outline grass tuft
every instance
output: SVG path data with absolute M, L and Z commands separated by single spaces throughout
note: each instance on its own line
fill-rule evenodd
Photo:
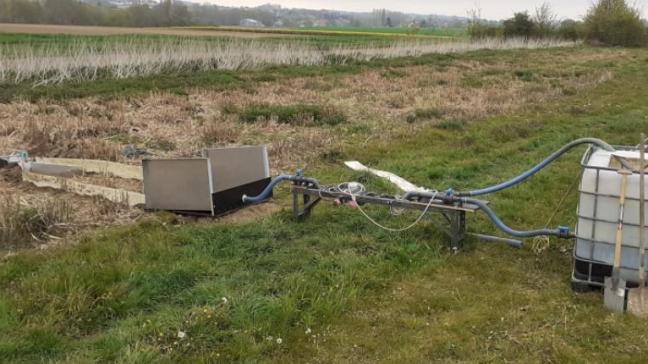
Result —
M 466 120 L 453 119 L 451 120 L 442 120 L 435 124 L 435 127 L 439 129 L 450 130 L 460 130 L 464 128 L 466 124 Z
M 443 117 L 444 115 L 444 111 L 438 108 L 417 108 L 414 112 L 414 114 L 417 119 L 426 120 L 439 119 Z
M 62 229 L 71 218 L 72 212 L 72 206 L 63 199 L 50 199 L 38 202 L 35 206 L 26 206 L 17 199 L 10 196 L 5 196 L 0 199 L 0 248 L 13 248 L 22 247 L 39 241 L 49 239 L 48 235 L 55 234 Z
M 533 71 L 529 70 L 516 70 L 515 72 L 514 70 L 514 75 L 519 79 L 526 82 L 530 82 L 535 80 L 535 75 Z
M 279 105 L 258 104 L 254 104 L 241 109 L 228 104 L 222 111 L 226 113 L 234 113 L 239 115 L 239 121 L 247 123 L 253 123 L 259 121 L 275 121 L 279 123 L 286 124 L 305 126 L 337 125 L 345 122 L 346 119 L 344 115 L 331 106 L 324 106 L 309 104 Z

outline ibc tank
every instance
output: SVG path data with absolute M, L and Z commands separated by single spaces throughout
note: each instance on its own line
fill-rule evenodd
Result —
M 616 232 L 618 224 L 621 177 L 617 171 L 623 167 L 614 156 L 618 156 L 627 161 L 635 170 L 639 170 L 639 150 L 627 148 L 614 151 L 608 151 L 595 147 L 590 147 L 585 154 L 581 163 L 583 170 L 579 191 L 580 195 L 577 213 L 578 217 L 576 232 L 577 239 L 574 251 L 574 266 L 572 282 L 601 286 L 605 276 L 611 275 L 613 261 Z M 639 172 L 629 175 L 627 180 L 621 255 L 621 277 L 627 281 L 636 283 L 638 279 L 639 259 Z M 648 255 L 645 260 L 648 264 Z

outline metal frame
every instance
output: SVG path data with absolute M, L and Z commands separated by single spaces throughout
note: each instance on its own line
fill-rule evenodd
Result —
M 355 196 L 356 202 L 360 204 L 372 204 L 423 211 L 427 209 L 427 213 L 440 213 L 449 225 L 449 230 L 445 232 L 449 235 L 451 241 L 451 245 L 454 250 L 461 248 L 466 236 L 466 212 L 472 213 L 480 209 L 475 205 L 467 204 L 459 205 L 445 204 L 441 199 L 433 200 L 431 204 L 429 200 L 425 201 L 412 201 L 400 199 L 390 196 L 384 196 L 368 193 L 364 193 Z M 341 192 L 333 192 L 327 191 L 311 184 L 297 181 L 292 185 L 293 203 L 293 216 L 296 221 L 302 221 L 309 216 L 313 208 L 323 200 L 349 199 L 349 195 Z
M 579 257 L 576 255 L 577 241 L 580 240 L 590 243 L 590 257 L 594 256 L 595 243 L 608 243 L 595 240 L 596 228 L 596 224 L 592 224 L 591 238 L 578 237 L 578 231 L 574 246 L 572 268 L 572 285 L 578 285 L 582 287 L 603 287 L 603 277 L 611 275 L 612 266 L 607 263 L 587 258 Z M 596 173 L 595 192 L 583 191 L 582 186 L 578 189 L 579 193 L 594 196 L 611 197 L 618 198 L 618 196 L 613 196 L 605 194 L 599 194 L 599 186 L 600 172 L 604 171 L 617 172 L 616 168 L 591 166 L 587 164 L 589 160 L 596 149 L 590 146 L 581 159 L 581 177 L 585 170 L 594 170 Z M 577 219 L 581 218 L 592 221 L 601 221 L 615 224 L 618 222 L 603 220 L 597 217 L 598 203 L 598 198 L 594 198 L 593 217 L 584 217 L 580 212 L 580 202 L 577 212 Z M 616 150 L 620 151 L 627 150 L 634 150 L 637 148 L 630 146 L 614 146 Z M 587 272 L 585 275 L 577 269 L 577 265 L 587 265 Z M 626 270 L 634 270 L 634 268 L 626 267 L 620 267 Z M 626 198 L 627 200 L 638 201 L 640 199 L 631 198 Z M 624 225 L 635 226 L 639 224 L 629 224 L 624 222 Z M 600 273 L 600 275 L 594 273 L 595 271 Z M 632 286 L 632 281 L 628 284 Z M 578 228 L 578 222 L 575 227 Z

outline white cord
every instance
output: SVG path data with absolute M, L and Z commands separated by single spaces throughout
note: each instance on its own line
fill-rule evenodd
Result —
M 338 190 L 349 195 L 352 199 L 359 211 L 372 223 L 378 227 L 384 230 L 391 232 L 403 232 L 409 230 L 417 225 L 423 218 L 428 211 L 437 195 L 438 191 L 433 191 L 433 196 L 429 200 L 428 204 L 418 218 L 411 224 L 403 228 L 394 229 L 380 224 L 367 214 L 358 203 L 356 200 L 356 194 L 351 193 L 349 188 L 350 184 L 346 182 L 347 188 L 341 188 L 345 183 L 338 185 Z M 364 191 L 364 186 L 358 184 L 362 188 L 359 190 Z

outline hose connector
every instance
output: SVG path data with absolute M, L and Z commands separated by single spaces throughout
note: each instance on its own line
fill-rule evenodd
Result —
M 575 234 L 571 233 L 570 228 L 566 226 L 562 226 L 562 225 L 558 227 L 558 238 L 563 239 L 570 239 L 575 237 Z
M 445 204 L 451 204 L 455 202 L 455 192 L 452 188 L 448 188 L 445 192 L 443 196 L 443 200 Z

